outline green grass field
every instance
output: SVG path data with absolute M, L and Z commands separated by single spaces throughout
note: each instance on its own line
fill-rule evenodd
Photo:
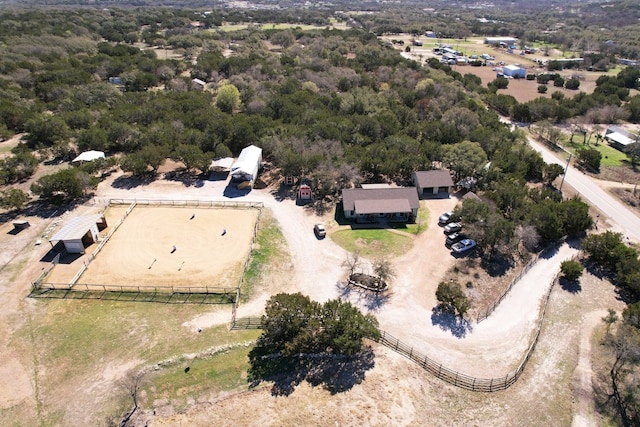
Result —
M 569 151 L 575 155 L 578 149 L 585 147 L 593 148 L 599 151 L 602 155 L 601 166 L 619 167 L 627 165 L 630 160 L 626 154 L 610 146 L 606 143 L 600 143 L 597 145 L 592 141 L 587 145 L 582 144 L 582 137 L 578 138 L 574 138 L 574 142 L 572 143 L 568 141 L 564 144 L 568 151 Z
M 358 253 L 364 257 L 373 258 L 380 258 L 388 255 L 397 256 L 402 254 L 409 250 L 413 243 L 411 238 L 385 229 L 356 229 L 354 230 L 341 230 L 331 234 L 331 239 L 346 250 L 353 253 Z

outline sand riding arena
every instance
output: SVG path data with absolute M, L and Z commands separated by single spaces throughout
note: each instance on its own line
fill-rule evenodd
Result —
M 143 200 L 111 200 L 102 212 L 108 227 L 101 231 L 97 242 L 85 248 L 85 254 L 72 255 L 63 252 L 52 261 L 33 284 L 33 294 L 39 295 L 67 293 L 118 293 L 156 295 L 225 295 L 234 301 L 241 286 L 257 231 L 258 220 L 262 207 L 262 203 L 238 202 Z

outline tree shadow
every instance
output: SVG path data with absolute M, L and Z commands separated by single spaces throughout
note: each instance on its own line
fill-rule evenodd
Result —
M 562 276 L 559 280 L 559 284 L 562 289 L 573 294 L 576 294 L 582 291 L 581 283 L 577 280 L 569 280 L 563 277 Z
M 230 182 L 225 188 L 223 192 L 223 196 L 229 198 L 236 198 L 246 196 L 251 190 L 251 188 L 239 189 L 236 186 L 236 184 Z
M 293 200 L 296 198 L 296 191 L 295 186 L 289 185 L 281 183 L 278 187 L 274 189 L 270 192 L 276 201 Z
M 514 267 L 515 263 L 514 258 L 512 254 L 508 254 L 502 253 L 497 252 L 489 257 L 483 257 L 481 261 L 482 268 L 486 271 L 489 276 L 493 277 L 497 277 L 505 275 L 507 271 Z
M 208 180 L 211 181 L 226 181 L 229 175 L 229 171 L 212 171 L 209 173 Z
M 452 335 L 458 338 L 462 338 L 466 336 L 467 332 L 472 332 L 472 326 L 470 322 L 465 319 L 455 315 L 449 308 L 442 304 L 440 304 L 433 308 L 431 318 L 432 324 L 445 331 L 450 331 Z
M 559 251 L 560 246 L 556 244 L 554 244 L 549 247 L 543 250 L 541 254 L 540 253 L 540 258 L 546 260 L 550 259 L 558 253 Z
M 393 292 L 388 289 L 384 291 L 377 292 L 364 289 L 357 286 L 351 285 L 346 281 L 337 281 L 336 286 L 340 298 L 349 301 L 353 302 L 358 305 L 362 306 L 371 312 L 379 311 L 382 307 L 390 301 L 393 296 Z
M 271 354 L 257 355 L 261 350 L 257 347 L 250 352 L 251 366 L 249 370 L 250 382 L 250 387 L 254 388 L 262 382 L 269 381 L 273 383 L 271 390 L 273 396 L 289 396 L 301 382 L 305 380 L 314 387 L 321 386 L 332 394 L 336 394 L 347 391 L 364 380 L 366 372 L 375 366 L 373 350 L 369 346 L 353 356 L 336 355 L 329 353 L 303 354 L 287 357 L 277 354 Z
M 194 187 L 198 188 L 204 186 L 203 178 L 203 174 L 195 174 L 185 169 L 178 169 L 180 170 L 166 172 L 163 176 L 165 180 L 170 181 L 178 182 L 182 183 L 186 187 Z
M 144 177 L 126 176 L 119 176 L 112 182 L 111 187 L 118 189 L 123 189 L 127 190 L 142 186 L 145 186 L 150 184 L 156 180 L 156 175 L 149 175 Z

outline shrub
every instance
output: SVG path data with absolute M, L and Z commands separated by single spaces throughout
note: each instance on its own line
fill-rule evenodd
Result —
M 568 260 L 561 263 L 561 271 L 565 278 L 570 281 L 574 281 L 578 279 L 582 276 L 584 268 L 582 264 L 577 261 L 572 260 Z

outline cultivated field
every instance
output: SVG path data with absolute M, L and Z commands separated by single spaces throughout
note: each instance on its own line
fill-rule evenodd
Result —
M 222 208 L 218 209 L 183 207 L 165 207 L 137 205 L 122 223 L 79 279 L 78 283 L 85 285 L 136 286 L 151 286 L 181 288 L 195 287 L 232 288 L 237 287 L 253 240 L 256 221 L 259 211 L 253 208 L 241 209 Z M 86 255 L 68 264 L 60 263 L 52 271 L 46 282 L 52 283 L 67 283 L 90 256 Z M 124 216 L 127 205 L 113 205 L 104 212 L 108 224 L 115 224 Z M 86 252 L 90 254 L 96 245 L 92 245 Z M 110 232 L 108 227 L 102 234 Z

